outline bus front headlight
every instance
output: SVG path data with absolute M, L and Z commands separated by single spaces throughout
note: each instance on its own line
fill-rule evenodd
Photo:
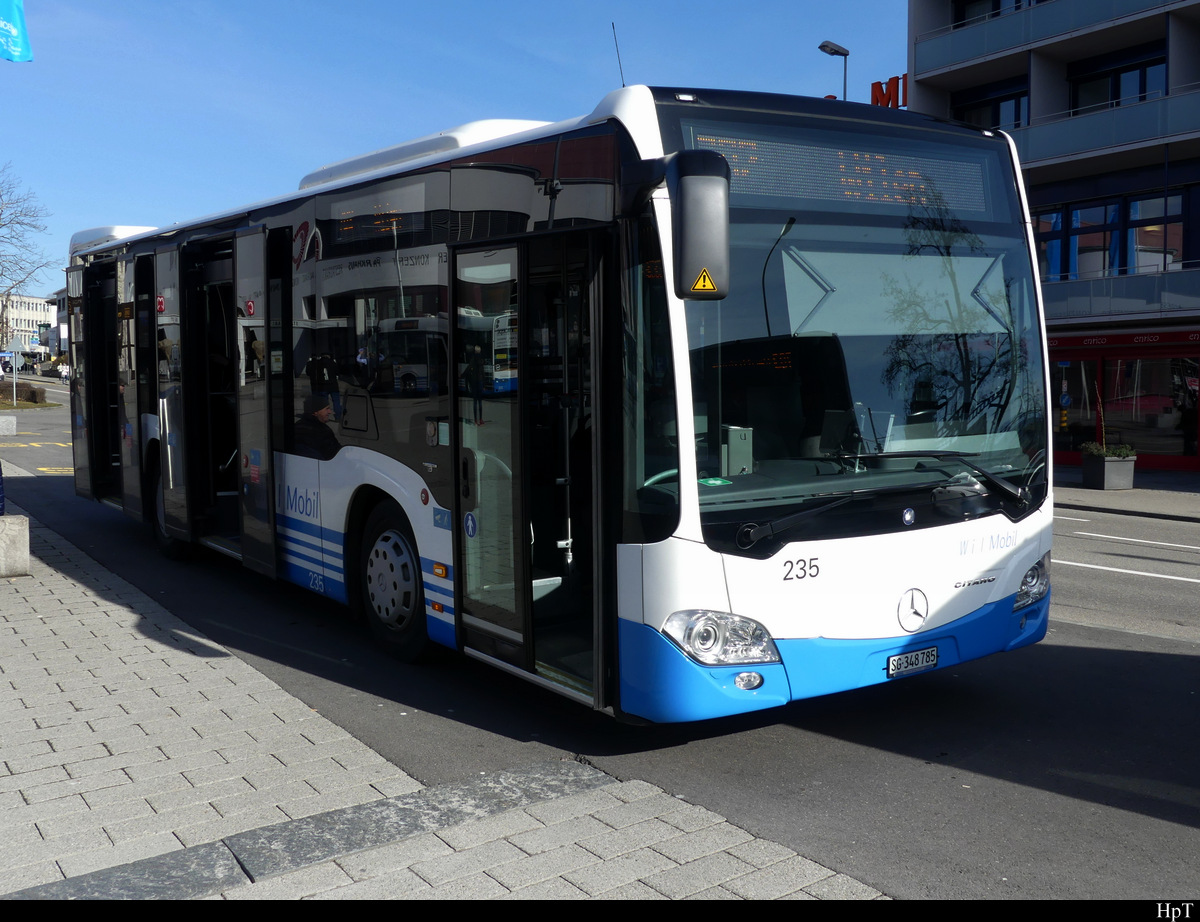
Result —
M 728 613 L 703 610 L 687 610 L 676 612 L 669 616 L 662 630 L 689 656 L 701 664 L 714 666 L 780 662 L 780 656 L 771 636 L 761 624 L 752 619 Z
M 1050 587 L 1050 554 L 1049 552 L 1025 573 L 1017 592 L 1014 608 L 1016 610 L 1037 602 L 1046 596 Z

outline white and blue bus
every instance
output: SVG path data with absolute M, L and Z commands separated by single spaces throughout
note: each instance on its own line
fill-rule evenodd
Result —
M 149 523 L 168 554 L 198 543 L 353 607 L 402 660 L 439 643 L 617 717 L 665 722 L 708 719 L 901 678 L 1038 642 L 1047 628 L 1052 507 L 1046 348 L 1030 225 L 1013 146 L 1004 135 L 879 107 L 764 94 L 628 86 L 609 95 L 587 116 L 558 123 L 478 122 L 317 170 L 290 194 L 160 231 L 81 233 L 68 270 L 76 490 Z M 504 330 L 504 385 L 495 382 L 497 328 Z

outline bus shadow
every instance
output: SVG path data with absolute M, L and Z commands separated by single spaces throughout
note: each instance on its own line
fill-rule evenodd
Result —
M 894 683 L 796 703 L 775 712 L 764 712 L 751 721 L 736 719 L 715 722 L 706 736 L 694 735 L 692 742 L 713 741 L 721 734 L 737 735 L 770 726 L 799 733 L 807 745 L 828 748 L 833 740 L 842 754 L 856 747 L 899 755 L 958 776 L 969 773 L 1196 828 L 1200 826 L 1200 715 L 1196 709 L 1200 685 L 1200 651 L 1170 653 L 1181 644 L 1163 639 L 1154 651 L 1120 650 L 1053 642 Z M 790 785 L 814 774 L 801 762 L 756 761 L 761 783 Z M 855 768 L 842 763 L 838 770 L 852 778 Z

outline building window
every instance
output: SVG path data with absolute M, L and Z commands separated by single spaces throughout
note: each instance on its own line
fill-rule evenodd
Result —
M 1166 71 L 1165 50 L 1162 42 L 1127 50 L 1117 55 L 1109 55 L 1076 63 L 1068 69 L 1071 91 L 1072 115 L 1078 115 L 1118 106 L 1127 105 L 1159 98 L 1166 95 Z
M 1118 227 L 1120 212 L 1119 203 L 1104 203 L 1071 208 L 1066 252 L 1068 277 L 1085 279 L 1116 275 L 1123 264 L 1120 253 Z
M 1097 437 L 1097 417 L 1095 404 L 1099 393 L 1096 379 L 1096 362 L 1092 359 L 1077 359 L 1065 360 L 1060 357 L 1053 365 L 1054 390 L 1059 393 L 1059 411 L 1056 418 L 1054 437 L 1054 448 L 1058 451 L 1078 451 L 1082 442 L 1095 441 Z
M 1025 127 L 1029 124 L 1029 109 L 1028 78 L 1022 75 L 1016 77 L 956 92 L 951 97 L 951 114 L 956 119 L 982 129 L 1009 129 Z
M 952 108 L 952 116 L 958 120 L 982 129 L 999 129 L 1006 130 L 1025 127 L 1029 124 L 1029 101 L 1027 92 L 1021 92 L 1011 95 L 989 99 Z
M 1170 194 L 1067 205 L 1035 212 L 1033 216 L 1041 277 L 1045 281 L 1089 279 L 1126 274 L 1174 271 L 1183 268 L 1184 223 L 1183 192 L 1174 192 Z
M 1127 250 L 1129 254 L 1128 263 L 1131 272 L 1147 273 L 1178 270 L 1182 268 L 1182 243 L 1183 233 L 1182 210 L 1182 195 L 1177 194 L 1168 196 L 1133 200 L 1129 202 Z
M 1200 360 L 1194 355 L 1157 357 L 1146 354 L 1124 357 L 1105 357 L 1103 363 L 1103 387 L 1105 433 L 1107 441 L 1132 445 L 1138 454 L 1195 456 L 1197 452 L 1197 383 Z
M 953 27 L 957 28 L 990 18 L 1014 12 L 1025 6 L 1032 6 L 1036 0 L 954 0 L 952 8 Z
M 1042 281 L 1061 281 L 1061 255 L 1062 211 L 1056 210 L 1034 213 L 1033 222 L 1038 258 L 1039 274 Z

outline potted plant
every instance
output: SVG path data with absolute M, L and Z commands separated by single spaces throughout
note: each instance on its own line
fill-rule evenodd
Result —
M 1125 444 L 1109 445 L 1105 442 L 1084 442 L 1080 447 L 1082 464 L 1082 485 L 1087 488 L 1108 490 L 1129 489 L 1133 488 L 1133 479 L 1136 454 L 1132 446 Z
M 1097 409 L 1101 442 L 1087 441 L 1080 445 L 1082 468 L 1082 481 L 1085 488 L 1108 490 L 1132 489 L 1136 452 L 1132 446 L 1120 443 L 1109 446 L 1107 442 L 1102 399 L 1098 380 L 1095 385 Z

